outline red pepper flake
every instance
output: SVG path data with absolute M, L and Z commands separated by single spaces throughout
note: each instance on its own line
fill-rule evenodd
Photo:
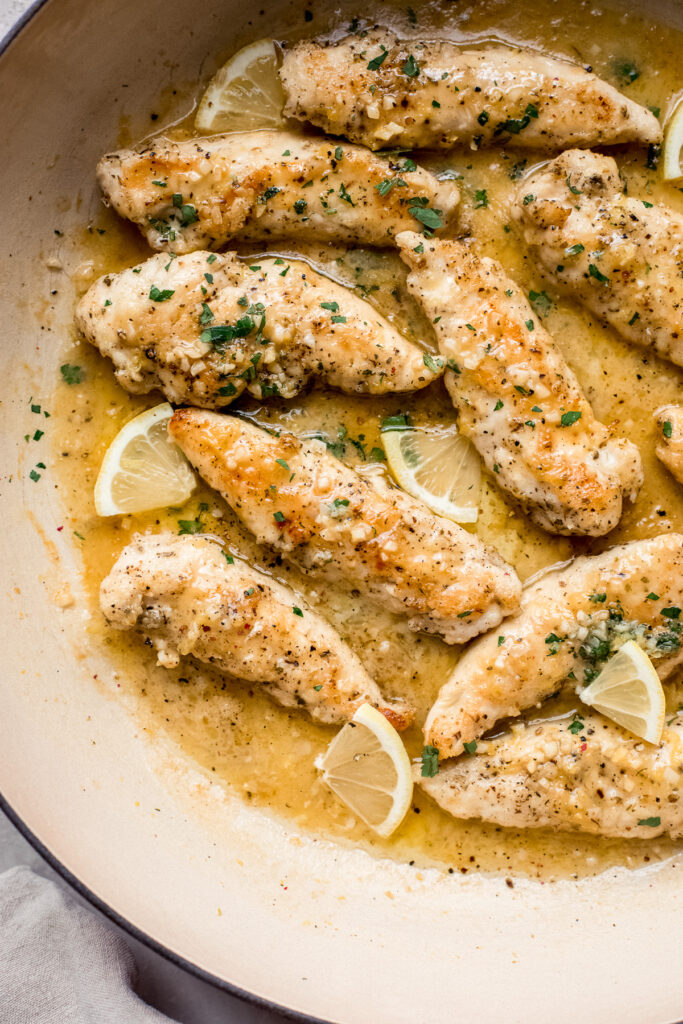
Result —
M 584 752 L 587 748 L 587 743 L 585 742 L 583 742 L 580 747 L 580 751 Z
M 59 526 L 58 528 L 57 526 L 57 532 L 59 532 L 63 530 L 63 526 Z
M 251 624 L 245 624 L 243 628 L 247 631 L 251 629 L 252 628 Z

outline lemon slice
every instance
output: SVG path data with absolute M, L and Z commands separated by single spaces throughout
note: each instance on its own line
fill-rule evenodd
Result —
M 411 764 L 404 746 L 397 732 L 380 712 L 369 704 L 363 704 L 357 710 L 351 722 L 347 723 L 332 741 L 326 753 L 315 764 L 322 772 L 323 780 L 352 811 L 381 836 L 387 837 L 396 829 L 403 819 L 411 803 L 413 788 Z
M 666 182 L 683 178 L 683 167 L 681 160 L 683 145 L 683 102 L 680 102 L 674 112 L 667 125 L 665 136 L 663 155 L 663 177 Z
M 434 512 L 458 523 L 473 523 L 477 521 L 481 472 L 480 459 L 473 445 L 453 427 L 409 428 L 383 431 L 382 441 L 391 473 L 402 489 L 422 501 Z
M 183 453 L 168 437 L 167 427 L 174 410 L 169 403 L 162 403 L 136 416 L 121 429 L 108 448 L 101 465 L 94 492 L 95 507 L 98 515 L 103 516 L 141 512 L 169 505 L 181 505 L 189 498 L 196 486 L 195 477 Z
M 278 56 L 273 39 L 261 39 L 239 50 L 214 76 L 200 102 L 195 121 L 195 128 L 202 133 L 233 132 L 282 127 L 284 96 L 278 73 Z
M 636 735 L 654 744 L 659 743 L 662 734 L 665 712 L 665 698 L 661 682 L 650 659 L 634 640 L 626 642 L 609 661 L 594 681 L 579 694 L 581 700 Z

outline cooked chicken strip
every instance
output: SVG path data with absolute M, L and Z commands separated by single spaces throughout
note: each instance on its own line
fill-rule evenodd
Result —
M 683 365 L 683 217 L 662 205 L 624 195 L 615 160 L 601 155 L 576 150 L 564 153 L 521 185 L 515 211 L 524 239 L 544 272 L 630 341 L 648 347 L 678 365 Z
M 608 837 L 652 838 L 666 833 L 675 838 L 683 836 L 683 723 L 678 720 L 664 730 L 662 742 L 657 747 L 641 741 L 596 713 L 581 713 L 582 729 L 575 733 L 569 730 L 570 719 L 551 720 L 540 723 L 520 724 L 497 738 L 479 744 L 475 754 L 441 766 L 436 776 L 419 780 L 427 793 L 443 808 L 457 818 L 479 818 L 498 825 L 519 828 L 549 827 L 553 829 L 580 831 Z
M 683 483 L 683 406 L 672 404 L 659 408 L 655 414 L 655 420 L 660 432 L 659 439 L 655 451 L 657 456 L 679 482 Z
M 609 656 L 628 639 L 637 639 L 654 661 L 660 677 L 664 679 L 683 658 L 681 635 L 683 599 L 683 535 L 671 533 L 623 545 L 599 555 L 578 558 L 567 568 L 551 572 L 523 591 L 520 614 L 506 621 L 500 631 L 480 639 L 467 650 L 440 691 L 425 724 L 425 738 L 445 758 L 462 753 L 464 743 L 477 739 L 501 719 L 515 715 L 557 692 L 573 671 L 577 686 L 590 681 Z
M 516 146 L 550 149 L 640 141 L 648 144 L 661 140 L 661 127 L 652 113 L 580 67 L 532 52 L 499 46 L 467 51 L 448 40 L 425 42 L 402 40 L 382 29 L 360 37 L 352 35 L 326 46 L 311 40 L 301 41 L 285 54 L 280 73 L 286 96 L 285 115 L 312 122 L 327 131 L 377 149 L 393 146 L 450 149 L 455 143 L 481 145 L 513 141 Z
M 279 131 L 258 131 L 175 142 L 160 138 L 139 151 L 125 150 L 104 156 L 98 164 L 98 181 L 107 201 L 123 216 L 137 223 L 152 248 L 182 254 L 202 248 L 218 249 L 231 239 L 266 241 L 309 238 L 314 241 L 390 245 L 396 232 L 415 227 L 418 220 L 432 228 L 439 221 L 450 222 L 460 195 L 452 182 L 440 182 L 424 169 L 405 170 L 405 161 L 378 157 L 365 149 Z
M 520 289 L 495 260 L 478 257 L 467 243 L 456 241 L 428 241 L 409 231 L 396 237 L 404 261 L 411 269 L 407 285 L 433 323 L 441 353 L 447 360 L 446 385 L 459 415 L 459 430 L 473 441 L 499 486 L 519 501 L 538 524 L 553 533 L 601 536 L 617 525 L 625 496 L 633 499 L 643 479 L 639 450 L 630 441 L 612 437 L 609 430 L 596 420 L 575 376 Z
M 328 453 L 321 441 L 303 441 L 287 433 L 276 437 L 236 417 L 185 409 L 175 412 L 168 431 L 209 485 L 218 490 L 259 542 L 270 545 L 306 571 L 315 571 L 334 581 L 347 580 L 391 611 L 409 615 L 409 628 L 441 635 L 449 643 L 460 643 L 493 626 L 518 607 L 520 584 L 513 570 L 496 554 L 458 525 L 437 516 L 420 503 L 396 489 L 382 491 Z
M 414 711 L 402 701 L 386 701 L 355 655 L 333 628 L 288 588 L 236 559 L 229 562 L 218 544 L 206 538 L 159 534 L 138 536 L 123 551 L 100 587 L 100 606 L 110 626 L 122 630 L 135 630 L 150 640 L 157 652 L 159 665 L 175 668 L 183 657 L 191 655 L 239 679 L 260 684 L 285 707 L 305 707 L 312 717 L 327 724 L 348 721 L 360 704 L 370 702 L 399 730 L 408 727 Z
M 419 348 L 405 339 L 367 302 L 298 261 L 260 258 L 249 265 L 230 254 L 218 255 L 199 251 L 170 261 L 167 255 L 158 254 L 137 267 L 100 278 L 83 297 L 76 311 L 76 324 L 87 339 L 114 362 L 119 383 L 131 393 L 146 393 L 158 387 L 172 403 L 214 407 L 226 406 L 246 389 L 258 398 L 277 395 L 291 399 L 314 374 L 347 393 L 370 394 L 410 391 L 425 387 L 440 374 L 439 366 Z

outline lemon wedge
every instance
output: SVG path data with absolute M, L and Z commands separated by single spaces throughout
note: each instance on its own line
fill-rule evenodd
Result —
M 95 508 L 98 515 L 103 516 L 143 512 L 168 505 L 181 505 L 189 498 L 196 486 L 195 476 L 182 452 L 168 437 L 167 427 L 174 410 L 169 403 L 162 403 L 132 418 L 118 433 L 105 453 L 94 489 Z
M 239 50 L 214 76 L 200 101 L 195 120 L 196 131 L 206 134 L 282 127 L 284 96 L 278 73 L 278 56 L 273 39 L 261 39 Z
M 681 159 L 683 144 L 683 100 L 677 106 L 667 125 L 665 135 L 662 166 L 664 181 L 670 181 L 679 179 L 683 177 L 683 166 Z
M 662 734 L 665 712 L 665 697 L 661 682 L 648 655 L 631 639 L 626 642 L 608 662 L 595 680 L 579 694 L 581 700 L 636 735 L 654 744 L 659 743 Z
M 477 521 L 481 473 L 480 459 L 473 445 L 453 427 L 441 427 L 392 429 L 383 431 L 382 440 L 390 471 L 401 488 L 424 503 L 437 514 L 459 523 L 473 523 Z
M 380 712 L 369 704 L 363 704 L 357 710 L 351 722 L 347 723 L 331 742 L 326 753 L 315 762 L 322 775 L 323 780 L 344 803 L 380 836 L 387 837 L 398 827 L 408 810 L 412 799 L 413 785 L 411 766 L 406 750 L 397 732 Z

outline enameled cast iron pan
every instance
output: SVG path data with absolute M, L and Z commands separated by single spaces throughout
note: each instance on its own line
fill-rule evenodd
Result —
M 262 0 L 263 10 L 231 0 L 205 0 L 198 6 L 175 0 L 46 0 L 33 6 L 0 55 L 0 137 L 2 141 L 2 329 L 0 341 L 2 527 L 1 538 L 3 671 L 0 680 L 0 789 L 10 815 L 83 893 L 137 936 L 222 987 L 313 1017 L 353 1024 L 464 1020 L 533 1022 L 619 1019 L 621 1024 L 677 1021 L 683 1012 L 680 970 L 683 935 L 683 860 L 632 873 L 617 871 L 581 882 L 546 884 L 519 879 L 510 890 L 502 877 L 452 876 L 372 859 L 363 852 L 296 835 L 294 829 L 228 798 L 168 744 L 150 738 L 104 684 L 112 668 L 95 660 L 83 638 L 80 604 L 59 611 L 53 595 L 66 578 L 78 593 L 78 571 L 69 545 L 55 529 L 60 519 L 59 493 L 49 481 L 38 489 L 29 478 L 23 436 L 33 426 L 28 398 L 50 396 L 75 301 L 67 274 L 46 264 L 62 259 L 68 271 L 68 243 L 60 250 L 53 230 L 81 229 L 99 203 L 93 173 L 97 157 L 119 141 L 122 123 L 134 140 L 150 131 L 149 112 L 164 90 L 196 81 L 211 63 L 250 39 L 272 34 L 303 12 L 294 2 Z M 683 5 L 659 5 L 656 15 L 683 27 Z M 344 2 L 343 19 L 357 12 Z

